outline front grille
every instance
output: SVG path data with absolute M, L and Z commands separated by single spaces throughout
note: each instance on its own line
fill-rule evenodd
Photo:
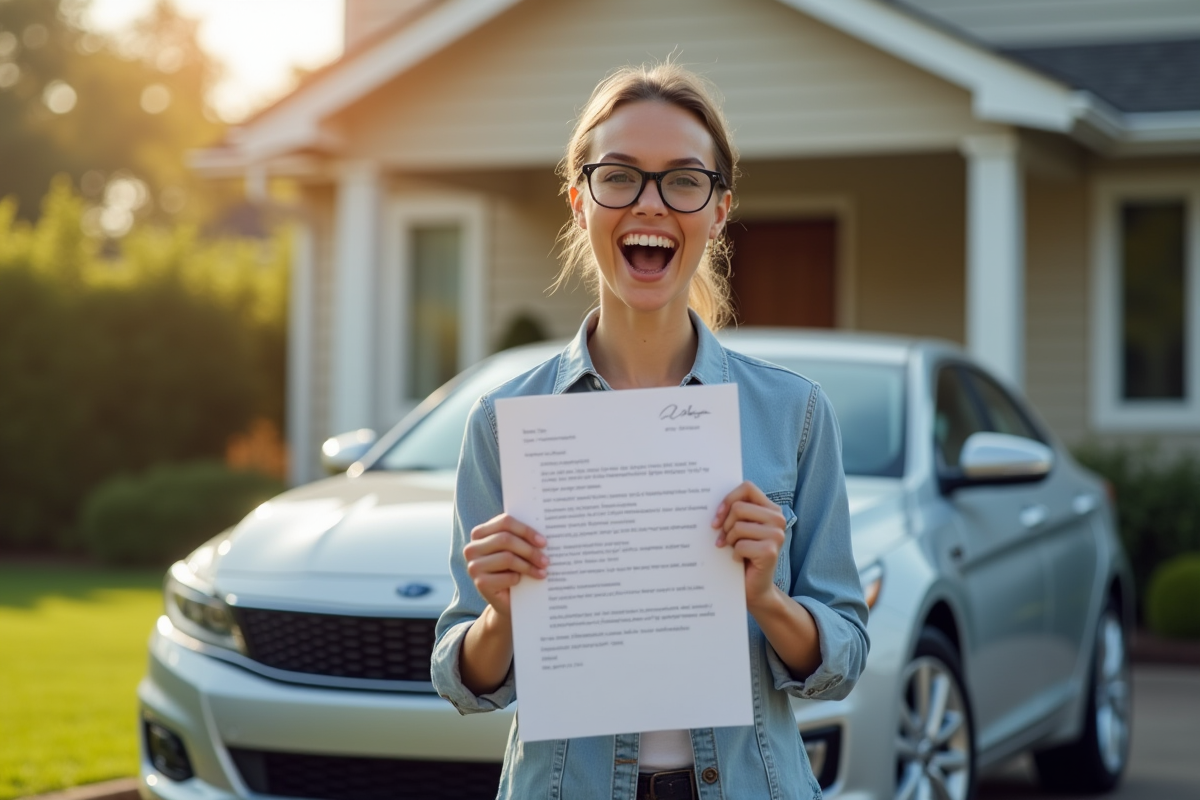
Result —
M 395 759 L 330 756 L 230 748 L 230 753 L 246 785 L 253 791 L 261 794 L 322 800 L 392 800 L 440 798 L 444 800 L 491 800 L 496 796 L 501 770 L 500 763 L 410 761 Z
M 275 669 L 340 678 L 397 681 L 430 682 L 430 662 L 434 640 L 435 619 L 404 619 L 348 616 L 243 608 L 237 608 L 234 613 L 241 629 L 250 659 Z

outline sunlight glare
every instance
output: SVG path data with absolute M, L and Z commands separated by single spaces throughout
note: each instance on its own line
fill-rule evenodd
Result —
M 204 49 L 227 67 L 225 78 L 214 88 L 210 101 L 223 119 L 236 122 L 288 92 L 294 85 L 293 67 L 314 69 L 339 57 L 342 48 L 343 0 L 173 0 L 184 14 L 201 20 L 200 41 Z M 113 32 L 120 30 L 153 8 L 154 0 L 93 0 L 88 9 L 86 24 L 98 31 Z M 174 56 L 165 53 L 156 66 L 170 73 Z

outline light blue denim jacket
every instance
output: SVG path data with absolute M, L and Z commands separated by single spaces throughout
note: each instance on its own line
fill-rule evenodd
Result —
M 817 385 L 783 368 L 726 350 L 693 312 L 699 343 L 695 364 L 682 384 L 738 384 L 744 475 L 781 506 L 788 521 L 787 539 L 776 569 L 776 583 L 813 614 L 820 634 L 821 666 L 803 680 L 792 676 L 752 617 L 748 617 L 754 725 L 691 730 L 696 781 L 701 799 L 764 798 L 795 800 L 820 797 L 787 697 L 839 700 L 848 694 L 863 670 L 869 646 L 866 630 L 867 610 L 852 552 L 839 429 L 830 403 Z M 459 669 L 460 650 L 467 630 L 487 606 L 467 573 L 462 551 L 473 527 L 503 512 L 495 406 L 497 398 L 610 389 L 591 363 L 586 339 L 598 313 L 592 313 L 563 353 L 488 393 L 471 410 L 458 470 L 450 566 L 456 590 L 451 603 L 438 620 L 431 676 L 438 693 L 464 714 L 490 711 L 508 706 L 516 699 L 513 671 L 494 692 L 477 696 L 463 685 Z M 522 744 L 517 735 L 518 718 L 510 732 L 498 797 L 634 800 L 638 771 L 639 733 Z

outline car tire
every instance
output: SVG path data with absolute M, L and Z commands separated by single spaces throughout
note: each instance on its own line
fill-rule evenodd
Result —
M 1110 791 L 1119 783 L 1129 760 L 1132 698 L 1132 683 L 1124 630 L 1118 609 L 1111 602 L 1098 619 L 1089 675 L 1083 731 L 1079 739 L 1060 746 L 1034 753 L 1040 784 L 1051 791 L 1096 794 Z
M 975 790 L 975 758 L 973 721 L 959 656 L 951 641 L 939 630 L 927 626 L 920 634 L 913 656 L 902 672 L 899 727 L 896 740 L 896 783 L 895 800 L 910 800 L 927 797 L 971 800 Z

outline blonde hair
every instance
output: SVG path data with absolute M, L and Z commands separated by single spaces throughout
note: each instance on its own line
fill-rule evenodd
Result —
M 624 67 L 611 74 L 598 84 L 579 117 L 557 172 L 563 182 L 561 191 L 565 194 L 582 180 L 582 169 L 591 150 L 593 130 L 608 119 L 621 106 L 632 102 L 651 100 L 673 105 L 691 113 L 706 127 L 713 141 L 716 172 L 721 174 L 725 191 L 732 192 L 738 175 L 737 164 L 738 155 L 713 87 L 697 74 L 670 62 L 647 66 Z M 712 330 L 718 330 L 733 319 L 729 285 L 729 246 L 723 229 L 703 255 L 690 285 L 688 303 Z M 597 291 L 599 278 L 587 233 L 572 220 L 565 224 L 559 235 L 561 268 L 552 288 L 556 290 L 568 283 L 573 275 L 579 274 L 592 291 Z

